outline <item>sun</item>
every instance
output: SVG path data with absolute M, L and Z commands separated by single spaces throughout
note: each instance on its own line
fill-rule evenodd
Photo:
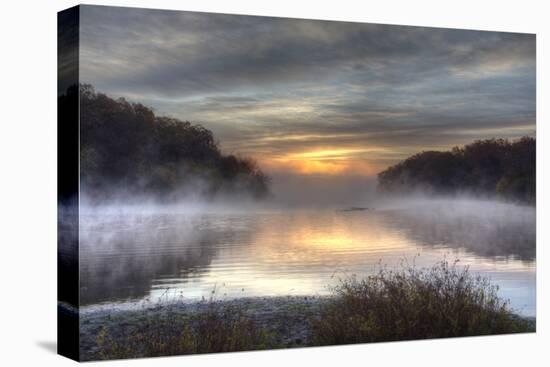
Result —
M 283 171 L 300 174 L 309 175 L 319 174 L 324 175 L 362 175 L 369 176 L 377 173 L 377 169 L 369 161 L 367 156 L 369 151 L 365 149 L 355 148 L 321 148 L 304 151 L 294 152 L 290 152 L 280 156 L 270 158 L 262 162 L 263 165 L 272 171 Z

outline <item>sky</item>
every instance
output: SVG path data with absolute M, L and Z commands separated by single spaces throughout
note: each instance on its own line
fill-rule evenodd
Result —
M 92 6 L 81 6 L 80 43 L 80 82 L 92 84 L 98 91 L 152 107 L 156 113 L 200 124 L 213 131 L 223 152 L 253 157 L 267 173 L 275 175 L 369 177 L 417 152 L 428 150 L 443 150 L 484 138 L 515 138 L 526 135 L 535 136 L 536 90 L 535 35 L 525 34 L 341 22 Z

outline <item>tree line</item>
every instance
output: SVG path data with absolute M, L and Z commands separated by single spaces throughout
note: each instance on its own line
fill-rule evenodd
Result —
M 152 109 L 139 103 L 131 103 L 123 98 L 115 99 L 96 91 L 91 84 L 69 87 L 65 95 L 59 97 L 60 111 L 74 103 L 77 97 L 80 101 L 80 176 L 81 186 L 87 195 L 98 198 L 121 192 L 152 194 L 163 198 L 171 198 L 179 194 L 199 194 L 209 198 L 221 193 L 229 194 L 242 193 L 257 198 L 262 198 L 269 194 L 269 179 L 252 159 L 229 154 L 223 154 L 211 131 L 200 125 L 168 117 L 156 116 Z
M 419 191 L 436 194 L 457 194 L 464 193 L 502 197 L 502 198 L 534 204 L 536 199 L 536 140 L 531 137 L 523 137 L 512 141 L 505 139 L 492 139 L 478 140 L 463 147 L 455 147 L 448 151 L 425 151 L 414 155 L 386 169 L 378 174 L 378 187 L 380 191 L 394 193 Z

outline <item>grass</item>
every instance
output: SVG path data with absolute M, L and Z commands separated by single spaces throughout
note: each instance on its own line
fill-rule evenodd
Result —
M 472 275 L 467 268 L 458 267 L 456 263 L 441 262 L 431 268 L 418 269 L 411 267 L 396 271 L 383 268 L 376 274 L 363 279 L 352 277 L 343 280 L 333 290 L 333 296 L 321 304 L 318 312 L 308 315 L 309 335 L 300 346 L 329 345 L 451 337 L 530 332 L 535 330 L 534 323 L 519 317 L 511 310 L 507 302 L 497 296 L 497 288 L 490 283 L 488 279 Z M 254 316 L 254 310 L 248 310 L 243 306 L 228 305 L 210 300 L 206 310 L 196 314 L 184 315 L 167 312 L 142 315 L 141 320 L 126 331 L 102 329 L 96 338 L 101 359 L 109 359 L 270 349 L 284 347 L 279 341 L 285 337 L 272 331 L 286 329 L 263 325 Z M 290 321 L 288 315 L 281 314 L 275 322 L 284 325 Z
M 213 353 L 277 348 L 277 346 L 273 341 L 273 336 L 263 329 L 258 327 L 254 321 L 246 316 L 243 309 L 236 307 L 223 306 L 212 301 L 208 304 L 208 310 L 192 316 L 172 315 L 168 313 L 145 317 L 143 321 L 134 329 L 117 336 L 107 328 L 103 328 L 98 335 L 97 340 L 101 359 L 117 359 L 162 356 L 207 353 Z
M 398 271 L 388 270 L 384 268 L 375 275 L 359 280 L 353 277 L 344 280 L 334 290 L 334 296 L 330 302 L 324 306 L 319 316 L 312 320 L 312 345 L 328 345 L 373 342 L 421 339 L 515 333 L 534 331 L 532 323 L 515 315 L 509 307 L 508 303 L 497 296 L 497 287 L 490 284 L 489 279 L 472 275 L 467 268 L 459 268 L 456 263 L 441 262 L 433 267 L 420 269 L 411 267 Z

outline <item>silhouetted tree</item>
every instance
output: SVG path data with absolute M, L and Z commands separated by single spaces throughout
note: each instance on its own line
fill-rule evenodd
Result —
M 139 103 L 131 103 L 122 98 L 116 100 L 96 91 L 91 85 L 80 85 L 79 89 L 74 87 L 67 90 L 66 94 L 59 97 L 61 102 L 79 93 L 80 101 L 80 171 L 81 185 L 86 190 L 86 194 L 94 197 L 106 197 L 113 192 L 146 193 L 166 197 L 192 190 L 206 196 L 211 196 L 221 192 L 230 193 L 238 192 L 250 194 L 256 198 L 261 198 L 267 196 L 269 179 L 252 160 L 231 155 L 222 155 L 211 131 L 201 126 L 171 118 L 156 116 L 152 109 Z
M 463 147 L 455 147 L 449 152 L 428 151 L 419 153 L 379 173 L 378 178 L 378 187 L 381 192 L 409 192 L 419 190 L 442 194 L 466 192 L 470 193 L 495 195 L 524 202 L 534 203 L 536 198 L 536 142 L 534 138 L 528 137 L 511 142 L 505 139 L 489 139 L 476 141 Z

